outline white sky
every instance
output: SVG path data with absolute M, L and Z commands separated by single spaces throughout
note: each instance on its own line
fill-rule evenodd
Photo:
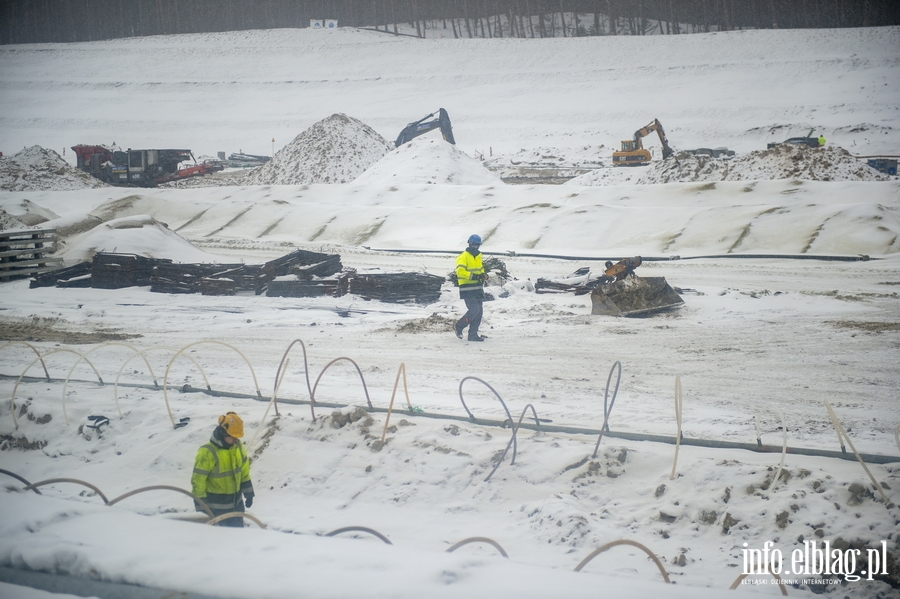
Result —
M 109 508 L 87 489 L 66 482 L 42 487 L 40 498 L 8 477 L 0 497 L 0 565 L 226 597 L 484 597 L 515 596 L 720 597 L 741 571 L 742 548 L 770 541 L 787 555 L 822 528 L 824 540 L 886 541 L 896 553 L 898 508 L 883 505 L 880 492 L 900 504 L 900 463 L 868 465 L 882 489 L 878 492 L 855 461 L 787 454 L 788 479 L 768 490 L 760 487 L 779 465 L 780 454 L 681 446 L 673 481 L 674 445 L 607 438 L 593 461 L 594 435 L 521 430 L 515 465 L 508 458 L 489 482 L 483 482 L 509 438 L 509 429 L 395 413 L 385 449 L 371 450 L 386 424 L 384 412 L 338 430 L 324 407 L 313 424 L 308 406 L 284 404 L 267 446 L 259 440 L 274 416 L 261 401 L 176 392 L 184 384 L 203 387 L 202 367 L 214 389 L 271 397 L 276 369 L 292 341 L 303 339 L 309 362 L 295 344 L 278 397 L 302 400 L 329 361 L 348 356 L 358 364 L 375 407 L 387 408 L 402 363 L 412 404 L 431 414 L 464 417 L 458 391 L 463 377 L 480 377 L 500 393 L 516 419 L 528 403 L 555 425 L 598 429 L 609 368 L 621 361 L 623 378 L 609 425 L 613 431 L 675 436 L 674 378 L 683 384 L 685 437 L 755 443 L 758 414 L 764 443 L 780 447 L 783 412 L 789 446 L 840 450 L 822 400 L 829 400 L 860 452 L 897 456 L 900 247 L 898 181 L 769 180 L 635 185 L 622 174 L 602 185 L 504 185 L 479 166 L 474 155 L 550 154 L 572 163 L 603 155 L 656 116 L 677 148 L 727 146 L 743 154 L 813 128 L 852 153 L 896 154 L 899 29 L 741 32 L 690 36 L 569 40 L 415 40 L 359 31 L 268 31 L 0 48 L 0 149 L 6 154 L 35 144 L 61 151 L 78 143 L 117 143 L 124 147 L 190 147 L 198 155 L 220 151 L 268 154 L 334 112 L 353 116 L 392 141 L 405 124 L 444 106 L 452 117 L 457 147 L 442 146 L 437 131 L 388 156 L 357 183 L 141 190 L 117 189 L 0 192 L 0 207 L 12 214 L 38 214 L 67 227 L 99 219 L 106 224 L 65 239 L 60 254 L 74 262 L 99 249 L 183 260 L 261 263 L 299 248 L 339 252 L 345 267 L 447 274 L 470 232 L 483 235 L 485 251 L 593 257 L 591 261 L 503 255 L 518 283 L 601 266 L 605 258 L 748 254 L 872 256 L 871 262 L 716 258 L 646 262 L 637 272 L 685 289 L 683 309 L 643 320 L 591 317 L 589 296 L 530 293 L 510 285 L 510 296 L 486 303 L 485 343 L 475 346 L 455 339 L 447 324 L 399 330 L 434 314 L 450 323 L 463 307 L 449 283 L 435 305 L 401 306 L 348 297 L 312 299 L 159 295 L 147 289 L 29 289 L 28 280 L 0 283 L 3 324 L 138 334 L 124 345 L 31 343 L 42 355 L 58 348 L 86 353 L 104 381 L 66 351 L 46 356 L 53 382 L 15 381 L 42 372 L 29 346 L 0 344 L 0 389 L 15 402 L 0 405 L 0 433 L 48 442 L 42 451 L 0 451 L 0 467 L 33 481 L 74 477 L 98 486 L 110 499 L 149 484 L 188 488 L 194 453 L 208 437 L 217 414 L 233 409 L 245 416 L 258 498 L 250 511 L 268 527 L 232 531 L 179 522 L 193 514 L 190 499 L 169 491 L 142 493 Z M 325 373 L 315 393 L 321 402 L 366 405 L 358 372 L 344 360 Z M 620 537 L 640 541 L 659 556 L 676 585 L 667 585 L 643 552 L 619 546 L 575 574 L 571 570 L 594 549 Z M 468 406 L 480 419 L 506 418 L 494 395 L 470 380 L 463 389 Z M 854 599 L 889 591 L 882 583 L 860 581 L 836 591 Z M 113 420 L 104 435 L 87 439 L 76 432 L 90 414 Z M 391 538 L 390 548 L 369 535 L 320 536 L 344 526 L 367 526 Z M 472 536 L 491 537 L 506 549 L 509 561 L 482 543 L 444 553 L 453 543 Z M 2 586 L 4 597 L 41 597 L 37 591 Z M 848 504 L 853 482 L 874 495 Z M 161 384 L 168 373 L 167 392 L 113 383 Z M 767 597 L 779 592 L 770 586 L 738 590 Z M 190 417 L 189 426 L 173 430 L 166 402 L 174 418 Z M 442 253 L 378 252 L 374 249 L 447 251 Z M 792 596 L 813 596 L 805 587 L 788 590 Z M 724 533 L 726 513 L 740 522 Z

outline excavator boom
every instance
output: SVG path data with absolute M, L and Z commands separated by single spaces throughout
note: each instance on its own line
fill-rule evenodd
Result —
M 438 111 L 430 114 L 415 122 L 408 124 L 401 132 L 395 142 L 395 146 L 398 147 L 427 132 L 440 128 L 444 140 L 455 146 L 455 141 L 448 113 L 445 109 L 441 108 Z

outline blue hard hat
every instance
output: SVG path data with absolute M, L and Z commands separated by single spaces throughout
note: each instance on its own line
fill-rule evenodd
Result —
M 471 245 L 481 245 L 482 241 L 481 237 L 476 234 L 472 234 L 468 239 L 468 243 Z

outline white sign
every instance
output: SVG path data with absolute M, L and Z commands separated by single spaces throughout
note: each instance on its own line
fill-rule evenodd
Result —
M 323 21 L 321 20 L 310 20 L 310 27 L 314 29 L 322 29 L 323 27 Z
M 334 29 L 338 28 L 338 21 L 335 19 L 326 19 L 325 22 L 325 28 L 328 29 Z

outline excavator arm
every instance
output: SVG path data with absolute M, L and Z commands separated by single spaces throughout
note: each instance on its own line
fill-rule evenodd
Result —
M 635 132 L 634 139 L 635 147 L 642 148 L 641 139 L 654 131 L 656 131 L 662 145 L 663 159 L 667 158 L 674 154 L 674 152 L 669 146 L 662 124 L 656 118 L 651 123 Z
M 648 164 L 652 158 L 650 152 L 643 147 L 642 139 L 654 131 L 658 134 L 662 147 L 662 155 L 663 159 L 669 158 L 674 152 L 669 145 L 662 126 L 658 120 L 654 119 L 651 123 L 635 132 L 632 139 L 622 141 L 621 150 L 613 152 L 613 166 L 639 166 Z
M 445 109 L 441 108 L 438 111 L 430 114 L 415 122 L 408 124 L 401 132 L 395 142 L 395 146 L 398 147 L 427 132 L 440 128 L 444 140 L 455 146 L 455 141 L 448 113 Z

